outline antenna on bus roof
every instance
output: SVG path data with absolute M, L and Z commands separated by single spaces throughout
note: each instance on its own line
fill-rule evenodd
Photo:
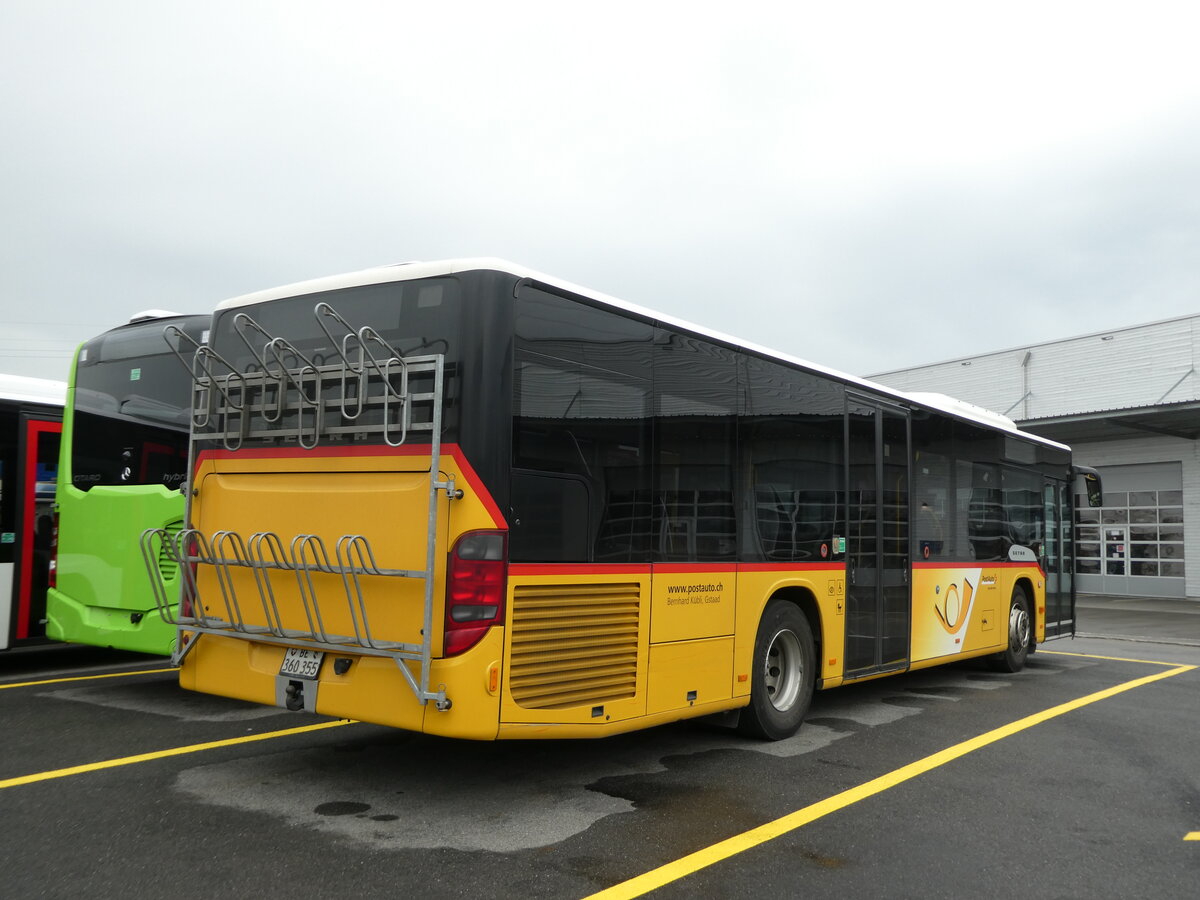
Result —
M 136 313 L 130 317 L 128 324 L 132 324 L 159 318 L 174 317 L 180 316 L 180 313 L 172 311 L 157 309 L 151 309 Z

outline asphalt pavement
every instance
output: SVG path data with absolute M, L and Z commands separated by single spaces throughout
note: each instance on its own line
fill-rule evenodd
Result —
M 375 896 L 579 898 L 607 888 L 632 897 L 635 880 L 649 876 L 656 900 L 760 896 L 964 898 L 1196 898 L 1200 876 L 1200 799 L 1195 734 L 1200 715 L 1200 601 L 1084 595 L 1077 600 L 1079 639 L 1048 642 L 1021 673 L 996 673 L 978 661 L 935 667 L 819 692 L 801 732 L 781 742 L 759 742 L 707 722 L 683 722 L 593 741 L 457 741 L 362 724 L 339 723 L 180 689 L 166 660 L 67 645 L 0 653 L 0 720 L 6 728 L 0 760 L 0 843 L 13 859 L 0 888 L 4 897 L 158 898 Z
M 1081 594 L 1076 597 L 1077 637 L 1091 637 L 1200 647 L 1200 599 L 1176 599 L 1087 594 Z

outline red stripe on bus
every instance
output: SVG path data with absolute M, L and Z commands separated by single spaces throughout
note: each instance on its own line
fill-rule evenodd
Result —
M 572 575 L 651 575 L 651 564 L 624 564 L 620 563 L 608 564 L 586 563 L 577 564 L 557 563 L 540 564 L 536 563 L 518 563 L 509 565 L 508 574 L 520 576 L 553 575 L 565 576 Z
M 785 563 L 771 562 L 769 563 L 740 563 L 736 566 L 739 572 L 769 572 L 784 573 L 810 571 L 840 571 L 845 569 L 845 563 L 837 562 L 803 563 Z
M 727 563 L 652 563 L 652 569 L 654 573 L 675 574 L 682 574 L 694 572 L 712 572 L 735 571 L 738 563 L 731 562 Z
M 722 572 L 773 572 L 782 574 L 811 571 L 840 571 L 845 567 L 840 563 L 811 563 L 790 565 L 777 563 L 728 563 L 724 564 L 704 563 L 635 564 L 565 563 L 516 563 L 509 566 L 509 574 L 522 576 L 545 575 L 623 575 L 680 574 Z
M 460 471 L 476 494 L 482 501 L 496 528 L 509 528 L 507 520 L 490 494 L 486 489 L 473 467 L 457 445 L 449 445 L 453 448 L 449 451 L 457 463 Z
M 289 459 L 314 458 L 329 459 L 348 458 L 429 456 L 429 445 L 390 447 L 384 445 L 365 447 L 332 447 L 322 451 L 299 448 L 263 448 L 235 450 L 216 449 L 204 450 L 198 455 L 195 468 L 197 472 L 203 463 L 210 460 L 241 459 Z M 441 454 L 450 456 L 454 459 L 461 474 L 474 493 L 479 497 L 496 528 L 508 528 L 506 518 L 457 444 L 442 444 Z
M 44 434 L 61 434 L 63 423 L 43 420 L 27 420 L 26 434 L 24 500 L 25 505 L 22 520 L 22 530 L 20 551 L 21 567 L 17 598 L 17 617 L 15 639 L 29 638 L 30 634 L 33 553 L 36 534 L 35 512 L 39 438 Z

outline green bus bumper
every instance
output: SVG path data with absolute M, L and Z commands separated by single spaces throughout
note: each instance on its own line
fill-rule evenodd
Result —
M 47 619 L 46 634 L 50 639 L 144 653 L 168 656 L 173 652 L 177 634 L 176 627 L 163 621 L 158 610 L 135 610 L 88 606 L 75 600 L 52 587 L 47 593 Z

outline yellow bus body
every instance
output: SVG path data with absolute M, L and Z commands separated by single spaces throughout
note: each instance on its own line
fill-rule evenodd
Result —
M 506 624 L 492 627 L 479 643 L 459 655 L 442 658 L 445 560 L 455 538 L 466 531 L 504 527 L 503 519 L 468 465 L 453 451 L 442 454 L 440 470 L 464 489 L 461 500 L 440 495 L 435 538 L 434 641 L 430 685 L 444 688 L 452 706 L 444 711 L 418 700 L 392 658 L 328 650 L 315 684 L 315 713 L 466 739 L 596 737 L 738 708 L 749 702 L 755 635 L 766 603 L 776 595 L 792 599 L 808 613 L 819 652 L 818 688 L 830 688 L 858 679 L 844 669 L 846 582 L 843 564 L 513 564 L 508 568 Z M 388 453 L 374 447 L 370 452 L 209 452 L 197 461 L 192 519 L 202 534 L 276 532 L 286 545 L 293 534 L 319 535 L 329 553 L 343 533 L 366 535 L 382 569 L 423 569 L 428 535 L 429 457 L 411 451 Z M 995 563 L 976 566 L 921 564 L 912 571 L 910 670 L 1001 651 L 1007 642 L 1009 601 L 1018 583 L 1027 594 L 1038 642 L 1044 638 L 1044 578 L 1034 564 Z M 198 636 L 181 664 L 182 687 L 270 705 L 282 705 L 280 670 L 284 645 L 211 633 Z M 420 579 L 362 577 L 364 618 L 376 639 L 416 640 L 423 625 L 424 582 Z M 267 614 L 249 569 L 232 569 L 224 589 L 208 566 L 198 571 L 199 594 L 211 616 L 232 596 L 243 622 L 263 625 Z M 356 623 L 341 575 L 313 573 L 310 590 L 320 599 L 321 628 L 329 634 L 354 635 Z M 267 577 L 284 627 L 312 628 L 294 573 L 274 572 Z

